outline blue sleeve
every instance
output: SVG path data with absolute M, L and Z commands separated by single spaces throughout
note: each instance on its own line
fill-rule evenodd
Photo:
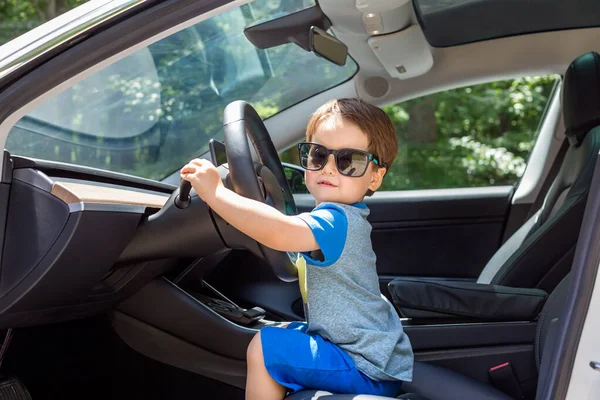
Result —
M 341 255 L 345 245 L 348 225 L 347 218 L 343 209 L 333 204 L 326 203 L 316 208 L 311 212 L 298 215 L 309 226 L 324 257 L 323 261 L 317 260 L 310 256 L 310 253 L 303 253 L 303 255 L 310 264 L 324 267 L 329 266 L 336 262 Z

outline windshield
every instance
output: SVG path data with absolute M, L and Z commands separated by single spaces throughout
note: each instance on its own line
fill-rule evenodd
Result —
M 252 103 L 263 120 L 316 94 L 346 81 L 356 73 L 357 66 L 350 57 L 344 67 L 339 67 L 304 50 L 292 43 L 265 50 L 257 49 L 244 36 L 242 29 L 274 16 L 294 12 L 315 4 L 310 0 L 289 1 L 257 0 L 218 15 L 174 34 L 138 51 L 94 74 L 46 102 L 17 122 L 7 137 L 6 149 L 13 154 L 99 168 L 159 180 L 174 172 L 190 159 L 208 150 L 208 143 L 211 138 L 221 139 L 223 110 L 230 102 L 241 99 Z

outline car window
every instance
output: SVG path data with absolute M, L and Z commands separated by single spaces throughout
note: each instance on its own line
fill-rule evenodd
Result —
M 388 172 L 380 190 L 406 190 L 478 187 L 514 184 L 524 171 L 529 154 L 533 146 L 548 103 L 560 77 L 552 75 L 493 82 L 440 92 L 393 105 L 382 107 L 394 123 L 399 141 L 398 157 Z M 280 155 L 283 161 L 298 164 L 297 149 L 292 148 Z
M 222 137 L 223 110 L 230 102 L 241 99 L 250 102 L 263 118 L 267 118 L 316 94 L 346 81 L 356 73 L 357 66 L 350 57 L 345 66 L 339 67 L 302 49 L 293 43 L 266 50 L 255 48 L 244 36 L 243 29 L 274 16 L 293 12 L 315 4 L 312 0 L 287 1 L 257 0 L 213 17 L 163 39 L 101 70 L 50 99 L 19 120 L 8 135 L 6 147 L 12 154 L 93 167 L 159 180 L 174 172 L 190 159 L 207 151 L 209 139 Z

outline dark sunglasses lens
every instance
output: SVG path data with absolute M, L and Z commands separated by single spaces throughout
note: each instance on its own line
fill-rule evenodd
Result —
M 308 165 L 309 161 L 310 153 L 311 146 L 307 144 L 302 144 L 300 147 L 300 163 L 303 168 L 308 169 Z
M 327 161 L 328 156 L 328 152 L 326 148 L 322 146 L 313 144 L 314 145 L 310 145 L 310 149 L 308 155 L 307 169 L 313 170 L 317 170 L 322 168 Z
M 336 163 L 339 171 L 342 175 L 353 177 L 358 177 L 362 176 L 365 172 L 368 164 L 368 158 L 367 154 L 352 150 L 340 150 L 337 155 Z
M 322 146 L 313 144 L 304 144 L 300 146 L 300 158 L 301 166 L 306 169 L 311 170 L 320 170 L 326 161 L 328 156 L 327 149 Z

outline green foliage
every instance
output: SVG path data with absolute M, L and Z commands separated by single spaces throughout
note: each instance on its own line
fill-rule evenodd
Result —
M 77 6 L 86 2 L 88 0 L 0 0 L 0 45 L 3 44 L 45 22 Z
M 401 190 L 476 187 L 513 184 L 523 173 L 528 155 L 533 146 L 546 107 L 554 87 L 560 76 L 531 77 L 471 86 L 437 93 L 383 108 L 394 124 L 399 140 L 398 157 L 386 175 L 381 190 Z M 292 148 L 280 154 L 283 161 L 292 162 L 296 160 L 296 149 Z
M 383 185 L 382 190 L 428 189 L 439 188 L 470 187 L 513 184 L 523 173 L 528 155 L 533 145 L 550 96 L 559 76 L 544 76 L 519 79 L 472 86 L 438 93 L 384 108 L 394 123 L 399 139 L 399 151 L 397 161 L 390 169 Z M 422 104 L 431 105 L 431 113 Z M 411 119 L 416 119 L 416 123 L 410 124 Z M 430 140 L 418 140 L 424 136 Z

